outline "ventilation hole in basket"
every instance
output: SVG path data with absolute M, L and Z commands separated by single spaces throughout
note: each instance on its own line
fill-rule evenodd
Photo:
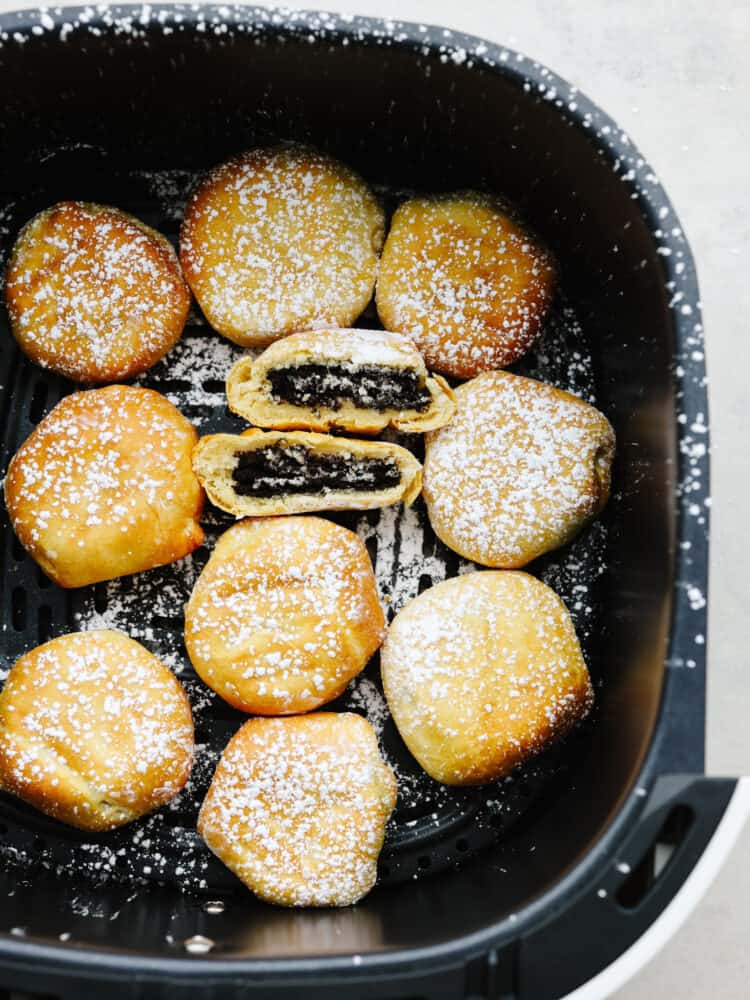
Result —
M 12 554 L 15 561 L 20 562 L 25 560 L 27 554 L 20 541 L 14 534 L 12 544 Z
M 450 578 L 458 575 L 460 564 L 460 557 L 451 550 L 436 541 L 436 554 L 439 553 L 443 560 L 445 568 L 445 577 Z
M 37 569 L 36 578 L 37 586 L 41 589 L 47 589 L 52 586 L 52 582 L 48 576 L 44 572 L 39 566 Z
M 97 583 L 94 587 L 94 605 L 97 613 L 102 614 L 107 610 L 108 602 L 108 588 L 106 583 Z
M 39 643 L 44 643 L 50 639 L 52 631 L 52 612 L 50 607 L 46 605 L 42 605 L 38 607 L 37 618 L 37 625 L 38 639 Z
M 455 846 L 458 851 L 463 853 L 469 850 L 469 842 L 464 838 L 459 838 L 456 842 Z
M 154 615 L 151 619 L 151 623 L 152 627 L 166 630 L 172 632 L 181 632 L 183 628 L 184 623 L 182 618 L 175 616 Z
M 31 423 L 38 424 L 44 416 L 45 409 L 48 397 L 49 387 L 46 382 L 40 381 L 36 383 L 29 408 L 29 419 Z
M 418 858 L 418 865 L 419 869 L 424 870 L 431 868 L 431 861 L 430 857 L 423 855 Z
M 420 577 L 418 587 L 418 593 L 421 594 L 432 586 L 432 579 L 430 575 L 426 574 L 422 574 Z
M 13 589 L 11 601 L 13 629 L 18 632 L 24 631 L 26 624 L 27 600 L 25 589 L 17 587 Z
M 159 391 L 163 394 L 185 392 L 192 390 L 194 385 L 190 381 L 171 378 L 159 379 L 158 386 Z
M 373 535 L 368 537 L 365 543 L 369 557 L 374 567 L 377 563 L 378 549 L 378 540 L 376 536 Z
M 223 394 L 225 387 L 225 383 L 219 379 L 207 379 L 202 384 L 202 388 L 206 393 Z
M 686 836 L 694 820 L 694 812 L 687 805 L 678 805 L 671 810 L 661 828 L 652 842 L 617 890 L 616 899 L 620 906 L 628 910 L 635 909 L 643 902 L 672 860 Z M 620 870 L 627 870 L 625 863 L 620 862 Z

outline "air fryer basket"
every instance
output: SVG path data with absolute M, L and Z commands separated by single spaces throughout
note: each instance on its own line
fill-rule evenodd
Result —
M 0 252 L 3 262 L 21 224 L 40 208 L 66 197 L 121 205 L 175 238 L 181 201 L 197 172 L 239 150 L 270 141 L 299 140 L 324 148 L 359 170 L 391 205 L 398 192 L 485 188 L 509 196 L 556 251 L 562 266 L 562 292 L 540 345 L 519 369 L 596 399 L 618 431 L 615 493 L 605 517 L 570 547 L 532 567 L 559 590 L 574 614 L 597 687 L 595 716 L 563 745 L 498 788 L 449 795 L 420 774 L 381 713 L 375 664 L 341 703 L 372 717 L 405 788 L 382 858 L 379 886 L 360 906 L 332 912 L 274 910 L 252 899 L 207 853 L 193 832 L 194 812 L 218 752 L 241 720 L 194 682 L 179 639 L 182 605 L 207 552 L 184 565 L 73 593 L 54 589 L 18 547 L 2 511 L 2 661 L 6 670 L 21 651 L 52 635 L 102 622 L 123 627 L 173 664 L 192 692 L 203 756 L 190 790 L 175 807 L 123 833 L 87 839 L 1 796 L 0 984 L 72 998 L 118 997 L 279 995 L 302 988 L 310 997 L 351 997 L 561 996 L 618 957 L 662 911 L 698 860 L 730 801 L 736 783 L 703 777 L 708 441 L 702 334 L 694 265 L 678 220 L 658 181 L 623 132 L 573 87 L 518 54 L 443 29 L 330 15 L 200 6 L 76 8 L 0 16 Z M 392 610 L 431 581 L 467 569 L 423 530 L 424 511 L 339 516 L 366 539 Z M 223 380 L 234 350 L 195 318 L 178 350 L 140 381 L 166 392 L 203 431 L 241 426 L 223 406 Z M 1 314 L 2 464 L 70 385 L 21 359 Z M 655 843 L 672 845 L 671 860 L 656 878 L 653 859 Z M 214 514 L 210 535 L 228 523 Z

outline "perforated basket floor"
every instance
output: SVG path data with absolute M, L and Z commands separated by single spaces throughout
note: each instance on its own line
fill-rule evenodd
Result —
M 193 672 L 182 646 L 183 607 L 216 539 L 232 520 L 208 505 L 205 520 L 207 544 L 177 564 L 67 593 L 52 585 L 15 540 L 3 506 L 1 517 L 0 579 L 2 583 L 2 678 L 20 653 L 56 635 L 81 628 L 112 627 L 126 631 L 169 664 L 185 684 L 194 709 L 198 754 L 191 779 L 180 797 L 159 812 L 118 832 L 94 837 L 64 827 L 0 792 L 0 851 L 6 862 L 31 870 L 41 865 L 65 875 L 139 883 L 150 880 L 172 881 L 181 887 L 215 895 L 238 887 L 236 880 L 213 858 L 195 833 L 195 817 L 221 751 L 244 718 L 207 689 Z M 407 752 L 394 727 L 382 695 L 377 656 L 331 707 L 364 713 L 378 733 L 384 755 L 397 772 L 400 790 L 397 809 L 390 823 L 380 866 L 381 883 L 419 877 L 460 862 L 462 857 L 495 841 L 527 812 L 564 767 L 581 732 L 500 783 L 479 789 L 447 789 L 428 778 Z M 476 568 L 445 548 L 433 535 L 421 499 L 412 508 L 336 514 L 332 519 L 356 531 L 367 545 L 389 618 L 427 586 Z M 163 392 L 203 432 L 243 430 L 244 426 L 225 406 L 224 377 L 241 350 L 211 331 L 195 312 L 181 341 L 168 357 L 136 382 Z M 573 616 L 596 685 L 598 678 L 595 643 L 601 615 L 599 582 L 605 572 L 606 526 L 599 520 L 564 549 L 529 567 L 562 596 Z M 0 413 L 3 473 L 13 452 L 57 401 L 75 387 L 23 360 L 14 346 L 5 315 L 1 314 Z M 595 401 L 590 353 L 574 313 L 560 294 L 536 348 L 516 369 Z M 184 170 L 109 176 L 109 189 L 95 195 L 134 214 L 175 240 L 186 196 L 195 176 Z M 32 214 L 61 197 L 54 188 L 30 190 L 24 199 L 0 208 L 0 263 L 4 263 L 19 228 Z M 372 306 L 358 324 L 370 328 L 379 326 Z M 419 437 L 405 437 L 402 442 L 422 457 Z M 395 199 L 386 192 L 380 192 L 387 209 Z

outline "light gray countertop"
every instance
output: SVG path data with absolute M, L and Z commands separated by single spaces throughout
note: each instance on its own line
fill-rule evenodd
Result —
M 713 486 L 707 761 L 710 773 L 735 775 L 750 771 L 750 667 L 743 660 L 750 643 L 750 615 L 746 614 L 745 568 L 748 564 L 748 530 L 744 503 L 750 480 L 750 402 L 743 359 L 749 358 L 750 277 L 745 270 L 745 256 L 750 248 L 750 125 L 750 3 L 724 0 L 484 0 L 320 0 L 325 9 L 435 23 L 489 38 L 538 59 L 586 93 L 627 131 L 658 174 L 676 208 L 695 255 L 703 297 L 709 373 L 713 456 Z M 750 994 L 750 826 L 702 903 L 664 950 L 616 995 L 621 1000 L 674 996 L 684 1000 L 745 1000 Z M 30 4 L 0 0 L 0 11 Z

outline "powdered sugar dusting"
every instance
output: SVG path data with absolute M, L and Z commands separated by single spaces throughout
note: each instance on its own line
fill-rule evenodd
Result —
M 522 566 L 537 556 L 564 543 L 606 503 L 615 436 L 605 417 L 593 408 L 542 383 L 504 372 L 489 372 L 456 389 L 457 413 L 450 424 L 429 436 L 424 469 L 424 493 L 434 530 L 457 551 L 486 565 L 504 567 Z
M 107 841 L 77 842 L 56 836 L 41 853 L 32 844 L 39 823 L 30 812 L 22 817 L 13 842 L 1 846 L 5 858 L 28 867 L 40 864 L 56 873 L 112 882 L 133 882 L 169 879 L 184 889 L 229 888 L 231 879 L 194 833 L 195 818 L 222 749 L 244 719 L 196 678 L 184 651 L 182 611 L 216 538 L 232 522 L 209 506 L 203 516 L 207 545 L 173 564 L 72 592 L 72 611 L 76 628 L 120 628 L 141 641 L 179 674 L 191 700 L 196 726 L 196 756 L 191 775 L 183 791 L 164 808 L 107 837 Z M 383 755 L 398 775 L 399 805 L 389 824 L 384 857 L 391 874 L 380 873 L 384 880 L 412 877 L 420 853 L 432 855 L 432 871 L 439 867 L 434 838 L 458 819 L 464 807 L 462 796 L 429 778 L 404 748 L 384 703 L 376 658 L 331 708 L 347 708 L 367 717 L 378 734 Z M 379 591 L 391 615 L 431 583 L 476 570 L 475 564 L 460 559 L 433 536 L 421 500 L 412 507 L 334 514 L 333 519 L 358 532 L 372 555 Z M 213 333 L 197 315 L 172 352 L 137 381 L 164 393 L 203 432 L 243 430 L 243 422 L 227 412 L 223 379 L 243 350 Z M 572 309 L 562 300 L 554 308 L 532 352 L 518 369 L 595 402 L 589 346 Z M 589 546 L 590 533 L 604 539 L 604 525 L 599 522 L 571 546 L 554 554 L 542 569 L 567 602 L 583 638 L 596 635 L 598 581 L 603 570 L 606 545 Z M 494 832 L 512 822 L 528 805 L 528 787 L 541 788 L 557 763 L 540 760 L 486 791 Z M 162 171 L 148 176 L 149 190 L 160 197 L 150 214 L 139 204 L 134 213 L 169 231 L 161 219 L 177 219 L 196 176 L 188 171 Z M 420 454 L 421 437 L 390 434 L 386 435 Z M 368 312 L 368 327 L 377 322 Z
M 428 199 L 413 199 L 402 204 L 394 215 L 383 254 L 377 288 L 378 312 L 386 327 L 412 336 L 432 370 L 465 378 L 484 370 L 506 366 L 524 354 L 537 334 L 553 296 L 554 269 L 550 255 L 537 244 L 533 237 L 505 216 L 493 200 L 477 193 Z
M 371 299 L 383 233 L 383 215 L 373 196 L 353 172 L 315 151 L 292 147 L 256 149 L 212 170 L 189 199 L 181 235 L 180 256 L 190 286 L 212 326 L 241 343 L 255 344 L 284 333 L 326 326 L 350 326 Z
M 384 637 L 384 621 L 366 548 L 354 534 L 321 518 L 292 517 L 240 522 L 225 533 L 195 587 L 186 610 L 185 641 L 194 666 L 207 683 L 231 703 L 247 711 L 274 714 L 308 711 L 334 698 L 363 667 Z
M 366 718 L 378 737 L 382 737 L 385 725 L 390 715 L 384 696 L 376 684 L 366 676 L 361 675 L 352 681 L 345 695 L 345 702 L 346 706 L 356 710 Z
M 426 553 L 426 546 L 429 530 L 421 505 L 408 508 L 394 507 L 382 509 L 376 521 L 363 517 L 358 521 L 357 530 L 361 538 L 366 542 L 371 539 L 377 542 L 376 576 L 381 593 L 388 596 L 389 611 L 392 616 L 419 592 L 420 582 L 427 578 L 435 584 L 445 578 L 446 571 L 445 560 L 441 555 Z
M 147 386 L 161 392 L 198 428 L 216 417 L 226 406 L 225 381 L 228 371 L 236 360 L 249 352 L 224 339 L 213 334 L 204 326 L 191 326 L 167 358 L 153 369 L 136 380 L 136 384 Z
M 120 629 L 150 648 L 158 649 L 160 659 L 181 675 L 190 673 L 185 657 L 182 634 L 182 619 L 183 611 L 205 562 L 205 552 L 199 551 L 173 563 L 132 577 L 121 577 L 78 592 L 73 612 L 75 624 L 82 629 Z
M 391 712 L 407 745 L 430 774 L 442 782 L 476 782 L 504 775 L 530 754 L 536 753 L 587 713 L 592 701 L 591 685 L 575 634 L 562 602 L 550 589 L 528 574 L 484 571 L 448 580 L 424 592 L 395 618 L 381 653 L 383 680 Z
M 78 381 L 114 381 L 147 369 L 173 346 L 182 332 L 189 305 L 189 295 L 174 252 L 167 240 L 135 219 L 115 209 L 85 203 L 63 202 L 37 215 L 23 229 L 16 244 L 6 278 L 6 299 L 16 339 L 35 362 Z
M 396 799 L 396 781 L 380 759 L 373 732 L 364 720 L 352 715 L 324 713 L 288 719 L 256 719 L 248 722 L 227 747 L 199 818 L 199 830 L 210 847 L 254 891 L 264 899 L 298 906 L 351 904 L 363 896 L 375 883 L 377 858 L 383 841 L 385 823 Z
M 96 829 L 117 825 L 172 799 L 185 782 L 192 758 L 193 724 L 187 703 L 173 676 L 153 656 L 122 633 L 94 631 L 63 636 L 29 653 L 14 666 L 0 700 L 0 743 L 3 783 L 22 797 L 29 794 L 53 801 L 58 788 L 66 790 L 62 798 L 73 822 Z
M 697 320 L 691 336 L 683 318 L 690 310 L 699 321 L 700 309 L 689 250 L 657 178 L 626 135 L 572 86 L 529 58 L 480 39 L 394 20 L 371 22 L 352 17 L 293 10 L 265 10 L 234 5 L 196 9 L 153 7 L 115 8 L 85 6 L 72 14 L 67 10 L 20 11 L 3 17 L 0 46 L 12 50 L 35 45 L 34 39 L 44 35 L 44 42 L 73 39 L 85 48 L 90 36 L 111 36 L 119 46 L 118 35 L 134 40 L 185 33 L 214 45 L 235 45 L 244 35 L 285 42 L 295 35 L 319 46 L 365 44 L 382 48 L 414 46 L 416 69 L 430 79 L 439 64 L 478 68 L 486 74 L 505 73 L 529 94 L 525 100 L 559 109 L 560 117 L 575 128 L 588 130 L 604 165 L 610 165 L 652 229 L 660 246 L 671 307 L 675 312 L 678 357 L 674 372 L 681 423 L 695 427 L 695 436 L 683 442 L 690 450 L 690 462 L 684 454 L 676 471 L 684 516 L 678 566 L 682 593 L 687 596 L 704 578 L 703 564 L 710 498 L 706 494 L 707 449 L 700 456 L 692 451 L 692 442 L 706 443 L 707 427 L 704 417 L 705 379 L 702 326 Z M 206 877 L 205 851 L 196 850 L 193 830 L 163 826 L 163 813 L 157 813 L 130 831 L 127 844 L 114 841 L 76 846 L 61 840 L 65 864 L 55 865 L 46 851 L 42 860 L 59 874 L 114 878 L 120 870 L 127 877 L 169 877 L 183 885 L 202 885 Z M 555 566 L 562 570 L 554 586 L 581 586 L 581 607 L 591 607 L 590 597 L 597 589 L 587 546 L 589 531 L 568 549 L 557 552 Z M 564 355 L 549 354 L 544 371 L 526 372 L 564 386 L 557 373 Z M 692 622 L 706 613 L 691 596 L 689 610 L 676 600 L 676 627 L 687 618 Z M 501 812 L 513 807 L 507 781 L 487 804 Z M 0 238 L 16 230 L 17 224 L 0 215 Z M 135 614 L 139 626 L 142 619 L 151 620 L 152 607 L 144 603 Z M 172 567 L 146 574 L 156 579 L 171 578 Z M 38 850 L 32 849 L 30 833 L 28 856 L 16 860 L 28 866 Z M 565 385 L 593 403 L 592 396 L 573 385 Z M 21 853 L 15 845 L 4 843 L 4 854 Z M 703 656 L 686 662 L 692 668 L 703 666 Z M 79 912 L 95 912 L 84 898 Z M 167 856 L 180 858 L 177 874 Z M 167 631 L 157 629 L 160 643 L 166 641 Z M 591 530 L 598 536 L 605 526 L 598 523 Z M 657 208 L 662 223 L 654 229 Z M 396 524 L 390 537 L 395 541 L 399 530 Z M 125 598 L 122 590 L 111 601 Z M 638 490 L 635 480 L 626 487 Z M 666 664 L 683 666 L 682 660 Z M 34 817 L 26 818 L 30 830 Z M 371 141 L 362 137 L 363 148 Z M 117 894 L 110 888 L 107 898 Z
M 194 549 L 203 538 L 196 520 L 201 495 L 189 465 L 195 433 L 191 425 L 157 393 L 135 387 L 112 386 L 65 397 L 41 423 L 16 453 L 7 472 L 6 497 L 13 525 L 23 544 L 53 577 L 68 586 L 79 586 L 175 559 Z

